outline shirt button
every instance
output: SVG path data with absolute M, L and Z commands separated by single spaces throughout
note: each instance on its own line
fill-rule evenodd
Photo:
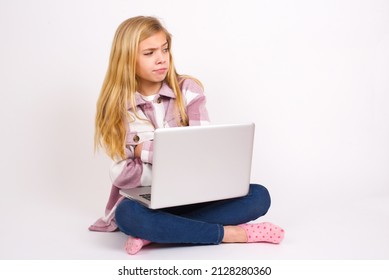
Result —
M 138 143 L 140 139 L 138 135 L 136 135 L 133 137 L 133 141 L 136 143 Z
M 157 102 L 159 105 L 162 101 L 162 98 L 160 96 L 157 100 Z

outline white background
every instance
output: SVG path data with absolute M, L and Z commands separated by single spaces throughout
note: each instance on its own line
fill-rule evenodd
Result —
M 271 191 L 273 202 L 270 212 L 262 220 L 269 220 L 283 226 L 288 234 L 280 246 L 264 244 L 181 247 L 152 245 L 134 258 L 216 258 L 323 259 L 388 259 L 389 253 L 389 2 L 383 0 L 275 1 L 204 1 L 155 0 L 141 1 L 109 0 L 34 0 L 0 0 L 0 89 L 1 98 L 0 123 L 1 132 L 0 259 L 81 259 L 128 258 L 122 247 L 126 237 L 120 233 L 96 233 L 87 231 L 87 227 L 102 215 L 110 188 L 108 175 L 109 159 L 102 153 L 93 154 L 93 142 L 95 106 L 105 73 L 114 32 L 122 20 L 139 15 L 159 16 L 173 36 L 173 52 L 178 72 L 195 76 L 203 82 L 208 99 L 208 109 L 213 123 L 231 123 L 251 121 L 256 123 L 255 151 L 253 161 L 252 181 L 265 185 Z

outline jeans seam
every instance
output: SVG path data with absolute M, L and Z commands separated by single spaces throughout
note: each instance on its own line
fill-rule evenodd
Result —
M 222 241 L 222 232 L 224 232 L 224 231 L 221 225 L 219 224 L 217 224 L 218 230 L 218 236 L 216 244 L 220 244 Z

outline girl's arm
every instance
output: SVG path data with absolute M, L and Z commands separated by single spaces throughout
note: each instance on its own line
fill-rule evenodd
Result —
M 189 126 L 193 126 L 208 125 L 210 122 L 209 115 L 206 106 L 206 96 L 205 96 L 202 88 L 194 81 L 190 79 L 186 79 L 183 83 L 182 87 L 182 91 L 186 101 L 186 109 L 189 120 Z
M 110 176 L 113 183 L 116 187 L 125 189 L 132 188 L 149 185 L 151 181 L 151 167 L 149 164 L 143 163 L 141 159 L 135 156 L 135 148 L 131 146 L 131 147 L 126 148 L 126 159 L 118 161 L 113 163 L 110 172 Z
M 153 156 L 153 142 L 151 139 L 140 144 L 126 148 L 126 153 L 127 159 L 119 162 L 115 163 L 111 169 L 111 178 L 114 185 L 120 188 L 132 188 L 145 185 L 149 185 L 151 182 L 151 167 Z M 208 112 L 206 108 L 206 98 L 201 87 L 197 83 L 190 79 L 188 79 L 183 82 L 181 89 L 186 101 L 186 109 L 189 120 L 189 126 L 207 125 L 210 122 Z
M 206 108 L 206 98 L 204 94 L 203 89 L 194 81 L 190 79 L 186 79 L 183 83 L 181 89 L 186 101 L 186 111 L 188 116 L 189 122 L 189 126 L 193 126 L 206 125 L 210 123 L 208 112 Z M 142 162 L 148 164 L 152 164 L 153 160 L 153 142 L 154 141 L 150 140 L 136 146 L 134 150 L 135 158 L 140 158 Z

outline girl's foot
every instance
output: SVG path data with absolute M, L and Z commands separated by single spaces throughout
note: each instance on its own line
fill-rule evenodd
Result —
M 133 255 L 140 251 L 142 248 L 142 247 L 147 245 L 151 243 L 150 241 L 145 240 L 138 238 L 134 238 L 136 237 L 129 236 L 127 242 L 126 240 L 125 248 L 128 254 Z
M 285 233 L 283 229 L 271 223 L 267 222 L 262 222 L 264 223 L 250 224 L 242 224 L 237 226 L 245 230 L 247 237 L 247 241 L 248 243 L 257 242 L 266 242 L 278 244 L 279 243 L 283 240 Z

